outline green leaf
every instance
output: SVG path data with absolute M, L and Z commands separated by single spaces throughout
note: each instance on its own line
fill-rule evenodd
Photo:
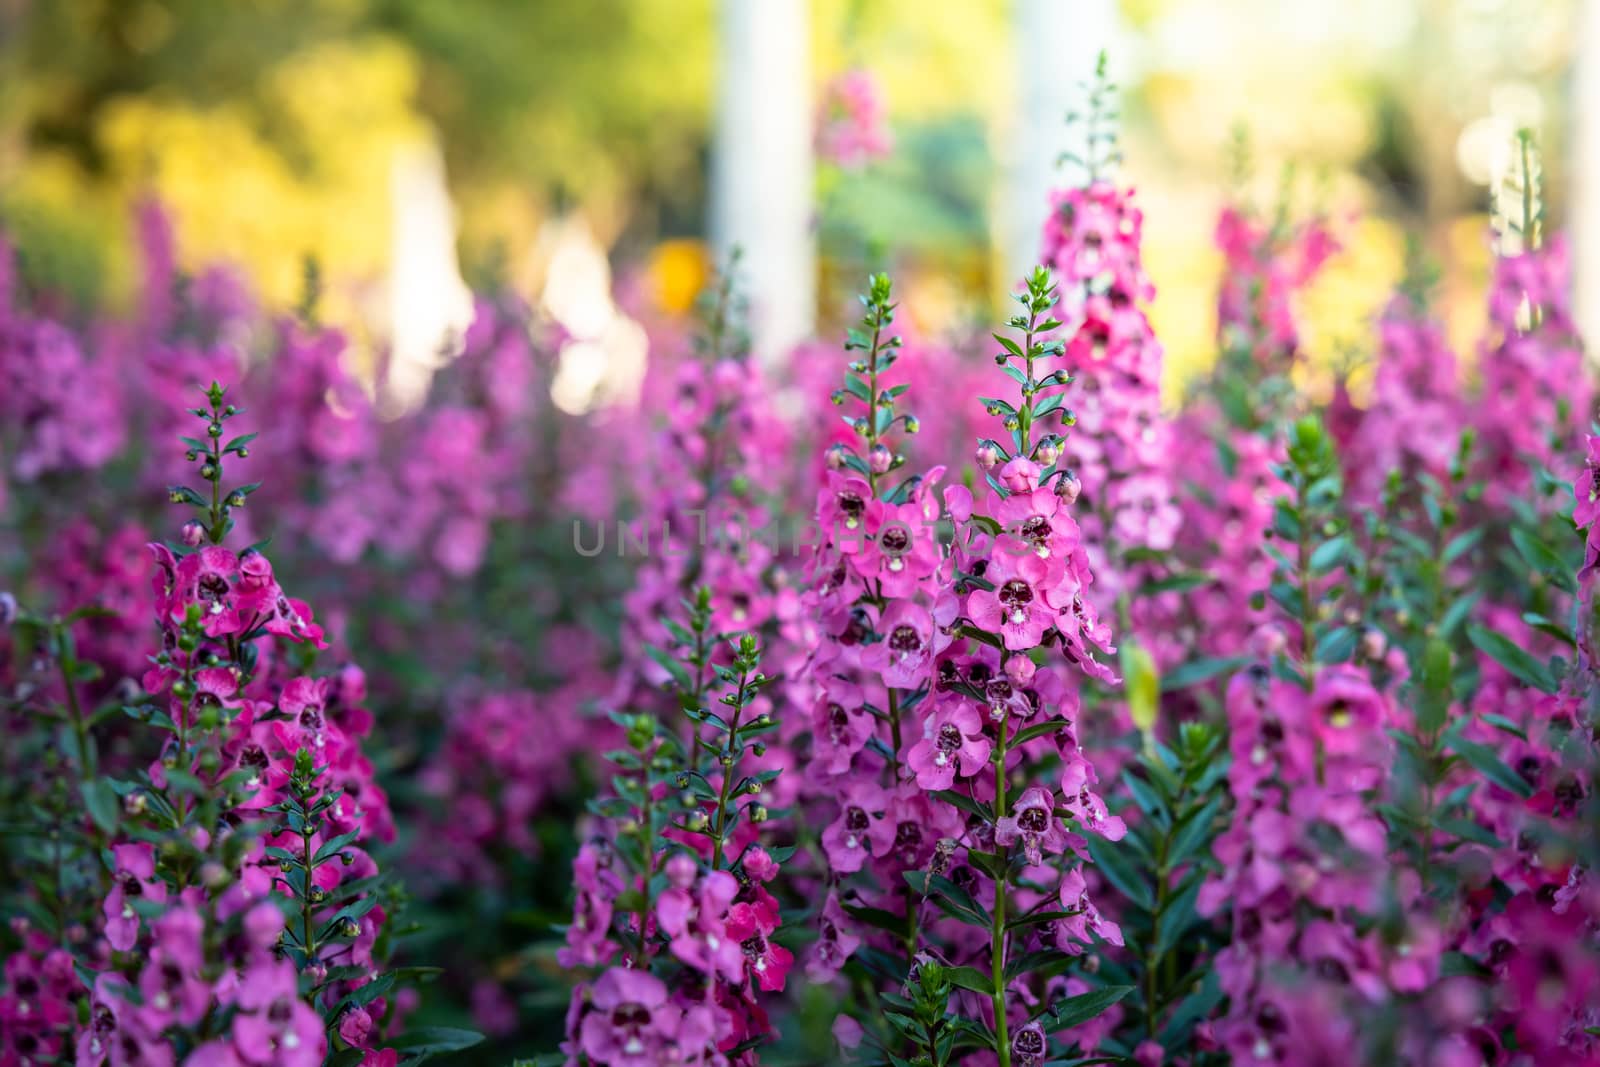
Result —
M 318 849 L 313 858 L 313 866 L 319 866 L 336 855 L 344 848 L 359 837 L 363 831 L 359 829 L 337 836 L 327 841 Z
M 1419 679 L 1422 696 L 1418 709 L 1418 724 L 1424 732 L 1431 734 L 1444 726 L 1451 700 L 1453 656 L 1448 643 L 1435 635 L 1429 638 L 1425 647 Z
M 1552 695 L 1558 691 L 1559 686 L 1551 674 L 1548 666 L 1504 636 L 1475 624 L 1468 627 L 1468 638 L 1474 646 L 1494 660 L 1523 683 Z
M 932 793 L 932 797 L 982 819 L 986 822 L 994 822 L 993 814 L 987 804 L 965 795 L 951 790 L 940 790 Z
M 100 778 L 82 783 L 80 790 L 87 810 L 95 825 L 102 831 L 108 834 L 115 829 L 120 811 L 120 806 L 116 793 L 106 779 Z
M 1448 747 L 1487 779 L 1524 799 L 1533 796 L 1533 788 L 1503 762 L 1493 750 L 1481 744 L 1456 736 L 1448 738 Z
M 997 332 L 991 335 L 1006 351 L 1010 355 L 1017 358 L 1026 358 L 1019 344 L 1012 339 Z
M 1052 1009 L 1046 1029 L 1050 1033 L 1080 1025 L 1096 1017 L 1116 1004 L 1133 991 L 1133 986 L 1110 986 L 1064 999 Z
M 943 973 L 957 987 L 992 996 L 994 990 L 992 977 L 976 968 L 968 966 L 946 968 Z
M 1341 563 L 1344 558 L 1348 544 L 1348 538 L 1344 535 L 1339 535 L 1320 544 L 1312 551 L 1309 561 L 1310 569 L 1315 573 L 1325 573 Z
M 1467 976 L 1477 978 L 1490 978 L 1493 972 L 1486 966 L 1460 952 L 1444 952 L 1440 958 L 1440 977 L 1450 977 Z
M 455 1052 L 476 1046 L 483 1041 L 483 1036 L 475 1031 L 446 1027 L 422 1027 L 409 1030 L 387 1041 L 388 1046 L 400 1052 L 404 1063 L 419 1063 L 436 1055 Z
M 1168 867 L 1174 868 L 1182 865 L 1195 850 L 1212 836 L 1214 822 L 1224 800 L 1219 794 L 1196 812 L 1189 815 L 1181 824 L 1168 850 Z
M 902 938 L 905 934 L 908 922 L 905 917 L 883 909 L 854 905 L 845 905 L 844 910 L 854 918 L 867 925 Z
M 1094 836 L 1088 836 L 1087 841 L 1089 850 L 1096 866 L 1102 875 L 1126 898 L 1147 912 L 1154 911 L 1154 899 L 1150 888 L 1130 862 L 1125 852 L 1116 845 Z
M 666 671 L 680 688 L 686 690 L 692 689 L 693 682 L 686 667 L 675 658 L 666 652 L 653 646 L 647 646 L 645 650 L 648 656 Z
M 247 446 L 260 435 L 257 433 L 248 433 L 231 439 L 222 449 L 223 454 L 233 453 Z
M 1537 613 L 1527 612 L 1521 616 L 1523 622 L 1560 641 L 1569 647 L 1573 646 L 1573 638 L 1568 628 L 1555 621 Z
M 1022 745 L 1039 737 L 1055 733 L 1071 725 L 1067 719 L 1052 719 L 1045 722 L 1033 724 L 1020 731 L 1009 740 L 1008 744 L 1013 747 Z M 987 817 L 987 809 L 984 809 L 985 817 Z
M 1502 848 L 1504 844 L 1496 835 L 1477 824 L 1466 819 L 1445 818 L 1434 821 L 1437 827 L 1462 840 L 1480 844 L 1492 849 Z
M 1495 713 L 1486 713 L 1479 716 L 1483 721 L 1493 726 L 1498 730 L 1516 737 L 1524 741 L 1528 741 L 1528 735 L 1523 729 L 1510 719 Z
M 1214 583 L 1216 579 L 1214 575 L 1202 572 L 1179 572 L 1143 583 L 1138 590 L 1138 595 L 1147 596 L 1171 591 L 1184 592 Z
M 1251 661 L 1249 657 L 1232 657 L 1201 659 L 1182 664 L 1163 676 L 1161 686 L 1162 692 L 1174 692 L 1237 670 L 1247 666 Z
M 1568 592 L 1576 592 L 1576 586 L 1572 567 L 1553 549 L 1522 528 L 1512 528 L 1511 539 L 1518 552 L 1527 563 L 1558 587 Z

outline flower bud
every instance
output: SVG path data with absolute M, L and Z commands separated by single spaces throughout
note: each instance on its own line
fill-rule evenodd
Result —
M 9 592 L 0 592 L 0 627 L 10 626 L 16 619 L 19 613 L 18 603 L 14 595 Z
M 1053 465 L 1060 456 L 1060 449 L 1056 438 L 1048 438 L 1039 444 L 1035 452 L 1035 458 L 1038 463 L 1045 466 Z
M 1032 680 L 1036 671 L 1036 665 L 1030 657 L 1024 654 L 1015 654 L 1006 660 L 1004 668 L 1006 674 L 1013 684 L 1018 687 L 1026 687 Z
M 1002 470 L 1000 480 L 1011 493 L 1027 493 L 1038 487 L 1040 468 L 1035 462 L 1022 457 L 1017 457 L 1008 462 Z
M 193 547 L 200 545 L 205 535 L 204 527 L 197 521 L 191 520 L 184 523 L 180 532 L 180 537 L 184 544 Z
M 768 820 L 770 814 L 767 808 L 761 805 L 751 805 L 747 810 L 752 823 L 763 823 Z
M 825 455 L 826 466 L 831 470 L 838 470 L 844 467 L 847 453 L 843 445 L 835 444 L 828 449 Z
M 1061 474 L 1057 481 L 1055 490 L 1058 497 L 1066 504 L 1071 504 L 1077 500 L 1081 492 L 1082 485 L 1075 473 L 1069 470 Z
M 986 443 L 981 443 L 976 451 L 975 458 L 978 465 L 985 470 L 991 470 L 999 461 L 999 453 L 993 445 Z
M 870 449 L 868 460 L 870 468 L 874 473 L 880 474 L 885 473 L 892 467 L 893 457 L 889 449 L 881 443 L 877 443 Z

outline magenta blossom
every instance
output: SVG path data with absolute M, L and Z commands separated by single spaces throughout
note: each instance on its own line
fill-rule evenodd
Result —
M 1068 832 L 1054 814 L 1054 803 L 1051 793 L 1043 787 L 1033 786 L 1024 791 L 1013 806 L 1011 813 L 996 822 L 994 836 L 998 845 L 1021 844 L 1027 861 L 1034 865 L 1041 864 L 1043 852 L 1060 853 L 1068 844 Z
M 907 756 L 907 766 L 915 773 L 917 785 L 926 790 L 942 790 L 951 788 L 958 773 L 965 778 L 977 774 L 987 764 L 992 747 L 977 713 L 964 701 L 947 705 L 932 716 L 927 727 L 927 736 L 912 746 Z

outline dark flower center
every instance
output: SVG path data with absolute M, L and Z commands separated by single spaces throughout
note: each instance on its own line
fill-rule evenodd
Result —
M 922 647 L 921 637 L 917 630 L 909 625 L 903 624 L 898 626 L 891 632 L 888 643 L 892 650 L 902 653 L 912 653 L 920 651 Z
M 867 813 L 860 807 L 852 806 L 846 809 L 845 818 L 845 827 L 853 833 L 861 833 L 866 831 L 870 825 Z
M 1032 834 L 1042 834 L 1049 828 L 1050 820 L 1050 815 L 1045 809 L 1037 807 L 1030 807 L 1018 813 L 1018 824 L 1024 832 Z
M 893 555 L 899 555 L 905 552 L 911 543 L 908 533 L 902 528 L 897 526 L 892 526 L 883 531 L 879 541 L 884 551 Z
M 840 705 L 836 703 L 831 703 L 828 709 L 828 717 L 831 739 L 836 743 L 842 742 L 848 733 L 850 722 L 848 712 Z
M 1037 1030 L 1030 1028 L 1025 1028 L 1017 1033 L 1013 1041 L 1013 1051 L 1016 1055 L 1033 1058 L 1040 1057 L 1044 1054 L 1045 1046 L 1043 1035 Z
M 650 1010 L 643 1005 L 636 1003 L 624 1003 L 616 1007 L 612 1013 L 612 1025 L 618 1029 L 630 1031 L 637 1033 L 650 1025 L 652 1016 Z
M 1002 585 L 997 594 L 999 601 L 1007 608 L 1013 610 L 1022 610 L 1034 600 L 1034 592 L 1028 583 L 1020 579 L 1011 579 Z

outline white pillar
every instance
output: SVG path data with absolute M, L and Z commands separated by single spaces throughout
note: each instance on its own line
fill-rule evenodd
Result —
M 474 298 L 461 276 L 457 255 L 455 209 L 448 190 L 443 155 L 435 141 L 427 140 L 397 148 L 391 172 L 393 223 L 388 308 L 390 351 L 387 403 L 406 408 L 420 401 L 435 370 L 457 354 L 474 314 Z
M 1573 262 L 1573 310 L 1591 361 L 1600 356 L 1600 0 L 1581 0 L 1575 13 L 1575 39 L 1572 54 L 1572 98 L 1569 105 L 1572 152 L 1567 183 Z
M 1005 289 L 1010 292 L 1038 261 L 1041 229 L 1051 189 L 1081 180 L 1082 174 L 1056 164 L 1064 150 L 1082 150 L 1080 128 L 1069 131 L 1064 122 L 1067 111 L 1084 106 L 1083 85 L 1092 79 L 1100 51 L 1115 49 L 1116 0 L 1014 0 L 1012 20 L 1014 68 L 1018 73 L 1017 100 L 1009 126 L 1001 133 L 1005 143 L 1003 197 L 995 213 Z M 1125 67 L 1112 50 L 1110 66 L 1115 71 Z
M 721 0 L 718 110 L 712 174 L 710 215 L 713 243 L 720 260 L 736 245 L 743 250 L 740 271 L 750 301 L 752 334 L 756 356 L 770 367 L 782 361 L 792 346 L 811 335 L 815 314 L 816 261 L 812 143 L 813 103 L 809 56 L 809 14 L 807 0 Z

